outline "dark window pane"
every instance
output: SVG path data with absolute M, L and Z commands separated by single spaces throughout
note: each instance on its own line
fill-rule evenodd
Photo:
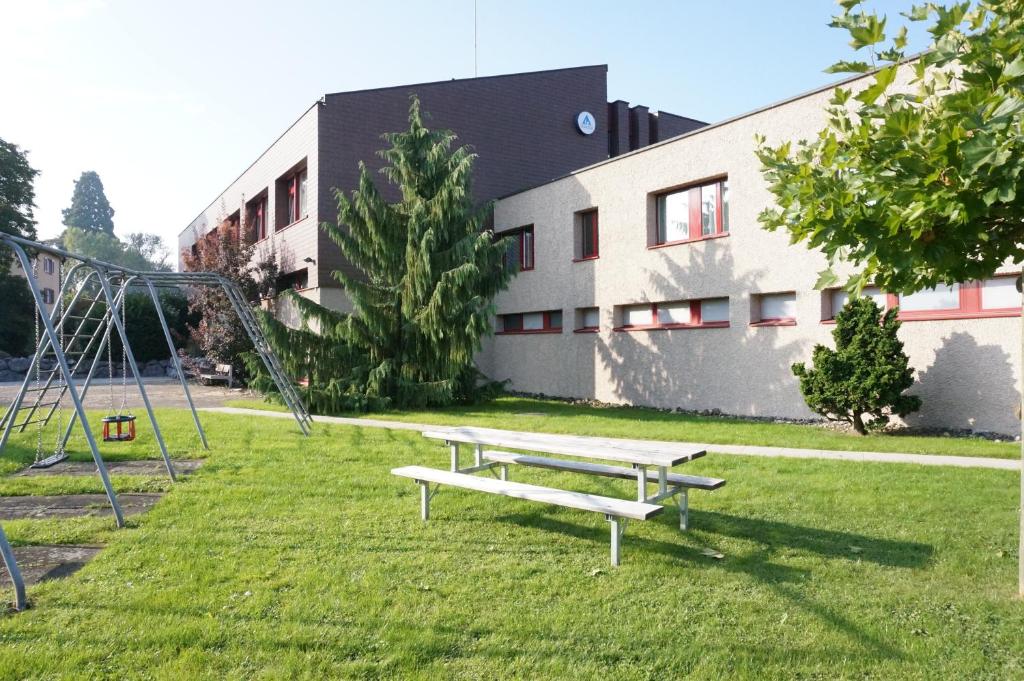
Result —
M 597 211 L 593 211 L 581 214 L 581 258 L 594 257 L 598 255 L 598 240 Z

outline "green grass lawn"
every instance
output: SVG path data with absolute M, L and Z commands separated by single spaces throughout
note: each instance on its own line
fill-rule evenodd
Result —
M 769 423 L 723 417 L 710 417 L 671 413 L 636 407 L 596 407 L 570 404 L 559 401 L 512 397 L 505 397 L 486 404 L 452 407 L 434 411 L 397 411 L 348 415 L 409 422 L 445 425 L 465 425 L 556 433 L 724 444 L 773 446 L 851 451 L 899 452 L 944 455 L 978 456 L 1000 458 L 1021 458 L 1020 443 L 991 441 L 979 438 L 877 434 L 862 437 L 811 425 Z M 285 410 L 278 405 L 257 400 L 238 400 L 227 402 L 231 406 L 277 410 Z
M 102 542 L 108 547 L 76 575 L 29 588 L 33 609 L 0 618 L 0 676 L 5 678 L 104 677 L 197 678 L 588 678 L 596 679 L 733 678 L 1019 678 L 1024 665 L 1024 602 L 1015 598 L 1018 475 L 1005 471 L 711 455 L 683 468 L 729 479 L 719 492 L 691 494 L 691 532 L 679 533 L 675 511 L 628 527 L 621 568 L 608 567 L 608 525 L 600 516 L 448 488 L 434 498 L 430 523 L 419 521 L 417 485 L 388 474 L 393 465 L 418 464 L 446 467 L 447 450 L 415 433 L 320 425 L 304 440 L 293 423 L 276 419 L 204 414 L 213 449 L 201 470 L 173 486 L 158 479 L 119 479 L 120 489 L 163 487 L 171 491 L 150 511 L 116 531 L 108 519 L 5 522 L 12 541 Z M 530 469 L 513 471 L 516 479 L 629 497 L 631 483 Z M 202 457 L 186 411 L 163 410 L 160 419 L 177 457 Z M 0 493 L 19 494 L 63 484 L 76 491 L 101 489 L 94 478 L 60 482 L 5 478 Z M 104 447 L 122 458 L 157 455 L 148 425 L 140 421 L 138 442 Z M 34 439 L 24 436 L 0 466 L 11 471 L 31 459 Z M 582 420 L 581 430 L 612 431 L 598 416 Z M 617 435 L 637 435 L 632 421 L 622 420 Z

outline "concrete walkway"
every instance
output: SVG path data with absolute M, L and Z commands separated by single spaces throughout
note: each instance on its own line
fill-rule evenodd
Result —
M 717 444 L 698 444 L 703 448 L 716 453 L 753 456 L 837 460 L 865 462 L 900 463 L 967 468 L 984 468 L 1021 471 L 1021 461 L 1017 459 L 1003 459 L 983 457 L 953 456 L 898 453 L 805 449 L 781 447 Z M 364 418 L 314 416 L 314 422 L 364 427 L 419 431 L 430 430 L 444 430 L 449 427 L 443 426 Z M 294 418 L 291 413 L 242 408 L 221 407 L 202 409 L 206 411 L 239 415 L 272 417 L 290 419 Z

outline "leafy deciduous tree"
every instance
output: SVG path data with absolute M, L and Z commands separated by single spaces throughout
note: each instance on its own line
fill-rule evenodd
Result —
M 276 266 L 266 261 L 253 263 L 254 247 L 240 238 L 238 225 L 226 220 L 215 229 L 197 240 L 195 254 L 187 251 L 182 253 L 183 264 L 188 271 L 216 272 L 237 284 L 251 303 L 270 292 L 276 273 Z M 196 287 L 188 292 L 190 313 L 200 321 L 189 327 L 192 339 L 205 355 L 221 363 L 232 364 L 239 376 L 244 375 L 245 365 L 243 355 L 252 350 L 252 345 L 244 328 L 227 297 L 218 289 L 210 287 Z
M 161 237 L 155 234 L 136 233 L 130 234 L 126 243 L 109 233 L 72 227 L 68 227 L 60 237 L 65 250 L 92 258 L 134 269 L 145 270 L 170 271 L 170 266 L 167 262 L 168 251 Z
M 284 292 L 296 306 L 304 321 L 302 329 L 289 329 L 267 316 L 270 338 L 292 374 L 308 377 L 307 401 L 314 410 L 327 412 L 385 406 L 442 405 L 479 396 L 479 373 L 472 362 L 483 335 L 489 332 L 493 296 L 507 285 L 510 274 L 502 265 L 506 244 L 480 228 L 490 206 L 474 207 L 470 189 L 474 156 L 467 147 L 452 148 L 456 137 L 451 131 L 426 129 L 417 97 L 410 104 L 408 130 L 384 135 L 389 147 L 378 153 L 387 162 L 382 174 L 401 191 L 401 200 L 390 204 L 382 196 L 364 164 L 360 164 L 359 187 L 348 197 L 336 189 L 338 225 L 321 225 L 359 272 L 334 271 L 333 277 L 343 285 L 355 308 L 350 316 L 337 313 L 292 292 Z
M 36 239 L 36 232 L 34 216 L 34 179 L 38 172 L 29 165 L 26 153 L 16 145 L 0 139 L 0 231 L 16 236 L 32 239 Z M 0 274 L 7 275 L 13 254 L 6 249 L 1 249 L 0 254 Z
M 934 286 L 990 277 L 1003 264 L 1024 260 L 1024 9 L 1023 0 L 981 0 L 944 6 L 927 2 L 904 15 L 913 22 L 931 21 L 932 48 L 907 66 L 913 74 L 908 87 L 895 87 L 907 42 L 905 25 L 887 43 L 885 18 L 860 9 L 858 0 L 841 0 L 843 11 L 832 24 L 849 32 L 853 49 L 868 51 L 869 61 L 843 61 L 830 68 L 832 72 L 874 73 L 860 92 L 837 87 L 828 110 L 827 125 L 814 139 L 771 147 L 762 140 L 758 152 L 769 187 L 779 205 L 762 212 L 760 221 L 767 230 L 787 229 L 793 240 L 824 251 L 832 263 L 846 260 L 860 268 L 847 286 L 855 290 L 871 282 L 897 294 Z M 822 287 L 837 280 L 829 269 L 818 280 Z M 1019 589 L 1024 596 L 1024 562 L 1020 560 Z M 1021 556 L 1024 560 L 1024 512 L 1021 516 Z

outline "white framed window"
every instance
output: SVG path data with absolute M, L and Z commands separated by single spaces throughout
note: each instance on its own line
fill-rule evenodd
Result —
M 933 289 L 927 289 L 899 297 L 899 307 L 902 312 L 910 312 L 944 310 L 956 310 L 960 308 L 960 284 L 951 285 L 939 284 Z
M 690 239 L 690 208 L 689 203 L 690 191 L 681 191 L 658 197 L 658 227 L 657 244 L 663 244 Z
M 755 296 L 754 303 L 752 307 L 752 323 L 766 323 L 779 322 L 794 323 L 796 318 L 796 297 L 795 292 L 781 292 L 779 293 L 759 294 Z
M 700 301 L 701 321 L 703 324 L 712 323 L 729 322 L 729 298 L 721 298 L 705 299 Z
M 688 302 L 682 302 L 660 303 L 656 305 L 657 313 L 658 323 L 662 325 L 673 324 L 687 324 L 691 322 L 691 304 Z
M 828 319 L 834 319 L 836 314 L 843 308 L 850 298 L 850 294 L 846 290 L 840 289 L 834 289 L 829 292 L 831 300 L 831 315 Z M 861 292 L 861 296 L 870 298 L 884 311 L 887 307 L 887 295 L 877 287 L 864 287 Z
M 623 306 L 621 311 L 622 317 L 622 326 L 630 327 L 631 326 L 648 326 L 653 324 L 652 305 L 648 304 L 633 305 Z
M 535 312 L 533 313 L 525 313 L 522 317 L 522 329 L 527 331 L 532 330 L 541 330 L 545 328 L 544 321 L 544 312 Z
M 981 282 L 981 306 L 982 310 L 1012 309 L 1021 307 L 1021 293 L 1016 290 L 1016 277 L 1011 276 L 988 279 Z
M 588 331 L 597 330 L 600 325 L 600 311 L 598 307 L 588 307 L 586 308 L 577 308 L 576 330 L 584 330 Z

